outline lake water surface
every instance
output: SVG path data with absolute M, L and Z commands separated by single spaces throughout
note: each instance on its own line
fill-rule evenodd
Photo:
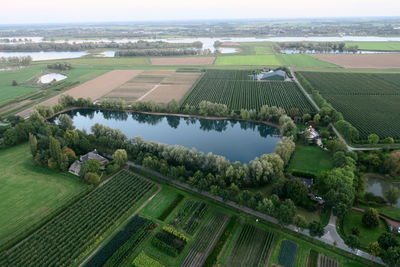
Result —
M 40 77 L 39 80 L 41 83 L 46 84 L 52 82 L 54 80 L 59 81 L 63 80 L 67 78 L 67 76 L 57 73 L 48 73 L 50 74 L 46 74 Z
M 151 115 L 132 112 L 109 111 L 95 110 L 75 110 L 66 113 L 72 117 L 74 124 L 77 129 L 91 131 L 91 127 L 97 123 L 113 128 L 119 129 L 130 138 L 138 136 L 148 141 L 153 141 L 171 145 L 180 145 L 190 148 L 195 148 L 199 151 L 206 153 L 211 152 L 215 154 L 224 156 L 231 161 L 239 161 L 245 163 L 263 154 L 272 153 L 275 149 L 277 142 L 281 140 L 278 129 L 274 127 L 259 123 L 247 122 L 235 120 L 213 120 L 173 116 Z
M 398 184 L 394 184 L 386 180 L 377 178 L 373 178 L 369 177 L 367 180 L 367 192 L 370 192 L 377 196 L 384 197 L 384 193 L 389 190 L 390 186 L 396 186 L 400 189 L 400 185 Z M 396 205 L 398 207 L 400 207 L 400 198 L 399 198 Z

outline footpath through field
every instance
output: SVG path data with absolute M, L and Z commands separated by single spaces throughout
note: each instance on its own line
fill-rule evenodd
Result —
M 201 191 L 189 185 L 176 180 L 170 178 L 155 171 L 146 168 L 142 166 L 129 161 L 127 165 L 141 170 L 157 177 L 170 183 L 202 195 L 209 198 L 234 208 L 251 215 L 258 217 L 274 224 L 278 224 L 278 220 L 265 214 L 259 212 L 251 209 L 247 207 L 239 205 L 232 201 L 224 201 L 221 197 L 213 195 L 207 192 Z M 325 235 L 320 238 L 310 236 L 309 230 L 305 230 L 301 231 L 296 227 L 292 225 L 284 226 L 290 230 L 318 240 L 322 242 L 334 246 L 335 242 L 337 247 L 348 252 L 366 259 L 380 264 L 385 265 L 381 259 L 373 256 L 363 251 L 356 249 L 352 249 L 345 244 L 343 240 L 338 233 L 336 229 L 336 225 L 337 217 L 332 215 L 328 225 L 325 229 Z
M 350 146 L 336 128 L 331 124 L 330 125 L 335 133 L 338 137 L 346 146 L 349 151 L 366 151 L 379 150 L 382 148 L 376 147 L 373 148 L 369 147 L 358 148 Z M 298 86 L 302 92 L 310 102 L 317 111 L 321 111 L 319 107 L 312 98 L 307 92 L 301 84 L 297 79 L 294 73 L 290 67 L 289 69 L 293 78 L 293 80 Z
M 120 86 L 126 82 L 130 80 L 143 71 L 141 70 L 113 70 L 102 75 L 94 79 L 73 88 L 63 93 L 70 95 L 76 99 L 81 98 L 89 98 L 93 101 L 100 98 L 104 95 L 110 92 L 114 89 Z M 39 104 L 42 105 L 51 106 L 57 104 L 61 94 L 49 99 Z M 35 108 L 31 107 L 25 110 L 24 110 L 17 114 L 17 115 L 25 118 L 29 116 L 30 112 Z

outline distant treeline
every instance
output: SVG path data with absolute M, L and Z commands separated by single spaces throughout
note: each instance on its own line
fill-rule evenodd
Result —
M 201 52 L 199 50 L 191 49 L 134 49 L 132 50 L 122 50 L 116 51 L 115 56 L 116 57 L 126 57 L 145 56 L 170 56 L 191 55 L 197 55 Z
M 32 42 L 32 39 L 24 38 L 0 38 L 0 43 L 10 43 L 27 42 Z
M 159 41 L 155 42 L 144 41 L 140 41 L 136 42 L 120 43 L 114 42 L 96 42 L 74 43 L 55 43 L 49 42 L 29 43 L 10 45 L 4 44 L 0 44 L 0 51 L 21 52 L 48 51 L 84 51 L 92 49 L 100 49 L 104 48 L 111 49 L 168 49 L 193 48 L 202 49 L 203 43 L 198 41 L 191 43 L 171 43 Z
M 32 58 L 29 56 L 24 56 L 18 57 L 14 56 L 12 57 L 0 57 L 0 64 L 9 64 L 19 66 L 25 66 L 30 65 L 31 61 L 32 63 Z
M 62 62 L 55 62 L 57 63 L 49 64 L 47 66 L 48 69 L 65 70 L 69 70 L 73 68 L 72 67 L 70 63 Z
M 330 52 L 334 51 L 343 52 L 357 52 L 358 50 L 358 46 L 348 46 L 343 42 L 282 42 L 284 43 L 279 43 L 280 49 L 291 49 L 306 52 L 306 51 L 325 52 Z

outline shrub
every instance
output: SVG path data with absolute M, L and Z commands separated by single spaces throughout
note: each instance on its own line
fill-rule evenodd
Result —
M 100 177 L 97 173 L 89 172 L 85 174 L 84 179 L 87 182 L 91 184 L 97 185 L 97 183 L 98 185 L 100 181 Z
M 375 210 L 377 209 L 370 208 L 364 212 L 362 219 L 362 223 L 367 227 L 371 228 L 375 228 L 379 226 L 379 216 L 377 211 Z

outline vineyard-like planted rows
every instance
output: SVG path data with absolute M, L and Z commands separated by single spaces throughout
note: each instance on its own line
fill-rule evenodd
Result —
M 236 71 L 224 71 L 208 70 L 197 84 L 189 93 L 183 102 L 183 106 L 187 104 L 194 106 L 198 106 L 201 101 L 208 101 L 227 105 L 229 109 L 237 111 L 244 109 L 258 109 L 263 105 L 282 107 L 287 111 L 293 108 L 298 108 L 303 113 L 308 113 L 314 111 L 311 105 L 300 91 L 296 84 L 292 82 L 281 82 L 277 81 L 271 82 L 260 82 L 251 80 L 250 72 Z
M 279 264 L 285 267 L 294 267 L 295 265 L 295 260 L 296 258 L 298 245 L 292 242 L 287 240 L 283 240 L 282 242 L 278 260 Z
M 400 74 L 370 74 L 348 73 L 303 72 L 302 72 L 300 74 L 310 83 L 312 87 L 320 91 L 322 95 L 333 107 L 344 115 L 344 118 L 359 130 L 361 139 L 366 140 L 369 134 L 373 133 L 378 134 L 381 138 L 392 137 L 396 139 L 400 139 L 400 115 L 399 111 L 400 95 Z
M 56 217 L 17 246 L 11 249 L 0 256 L 0 266 L 55 266 L 61 263 L 65 266 L 69 266 L 77 263 L 76 259 L 84 253 L 109 229 L 148 192 L 153 189 L 155 185 L 126 171 L 121 171 L 109 181 L 65 210 L 63 213 Z
M 185 202 L 181 209 L 179 210 L 178 214 L 171 223 L 175 228 L 182 230 L 188 234 L 193 235 L 196 231 L 204 215 L 206 214 L 208 207 L 204 202 L 199 202 L 192 200 Z
M 322 254 L 319 254 L 318 257 L 318 266 L 321 267 L 337 267 L 339 266 L 337 261 L 330 258 Z
M 225 227 L 227 223 L 229 218 L 227 215 L 220 213 L 214 213 L 207 223 L 202 227 L 200 233 L 199 231 L 198 237 L 193 246 L 190 250 L 184 261 L 181 266 L 184 267 L 195 266 L 202 267 L 207 257 L 211 250 L 214 246 Z
M 273 243 L 274 237 L 273 233 L 261 229 L 249 224 L 245 224 L 242 228 L 238 238 L 235 243 L 234 247 L 230 253 L 229 257 L 225 263 L 225 266 L 266 266 L 268 259 L 270 249 Z

